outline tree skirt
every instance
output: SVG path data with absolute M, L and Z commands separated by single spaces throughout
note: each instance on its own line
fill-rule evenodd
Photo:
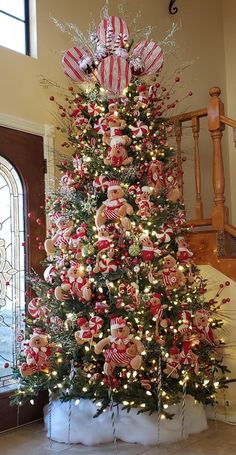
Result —
M 160 421 L 158 442 L 158 423 L 157 413 L 153 413 L 151 416 L 146 413 L 137 415 L 136 411 L 132 410 L 128 413 L 119 409 L 115 411 L 115 432 L 117 439 L 130 443 L 139 443 L 145 445 L 153 445 L 158 443 L 171 443 L 182 439 L 182 426 L 184 429 L 184 438 L 187 438 L 190 434 L 197 433 L 207 429 L 207 424 L 206 415 L 202 404 L 196 403 L 191 396 L 186 397 L 184 420 L 184 428 L 182 421 L 182 403 L 168 407 L 169 412 L 175 414 L 172 420 L 166 419 Z M 79 400 L 74 400 L 62 403 L 60 400 L 53 400 L 50 406 L 45 406 L 44 411 L 44 419 L 48 437 L 57 442 L 72 443 L 81 443 L 89 446 L 112 442 L 114 438 L 113 432 L 111 412 L 108 410 L 95 419 L 93 417 L 97 410 L 96 404 L 89 400 L 82 400 L 77 404 Z

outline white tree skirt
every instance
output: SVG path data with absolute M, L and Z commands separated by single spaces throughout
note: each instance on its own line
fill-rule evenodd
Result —
M 48 404 L 44 410 L 47 434 L 53 441 L 68 443 L 81 443 L 89 446 L 112 442 L 114 438 L 112 425 L 111 412 L 108 410 L 95 419 L 93 416 L 97 410 L 96 405 L 89 400 L 82 400 L 76 405 L 79 400 L 72 400 L 71 403 L 67 402 L 62 403 L 58 400 L 54 400 L 49 408 Z M 115 431 L 117 439 L 130 443 L 139 443 L 145 445 L 153 445 L 159 443 L 169 443 L 177 441 L 182 438 L 182 403 L 168 407 L 168 411 L 175 414 L 172 420 L 167 419 L 161 420 L 159 428 L 159 442 L 158 435 L 157 412 L 150 416 L 146 413 L 137 415 L 136 411 L 132 409 L 129 413 L 120 410 L 117 412 L 115 407 Z M 191 396 L 186 396 L 186 402 L 184 420 L 184 437 L 187 438 L 190 434 L 197 433 L 207 429 L 207 424 L 206 415 L 202 404 L 196 403 Z

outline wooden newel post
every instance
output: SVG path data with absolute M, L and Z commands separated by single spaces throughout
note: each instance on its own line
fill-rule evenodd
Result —
M 213 177 L 214 199 L 215 205 L 212 211 L 212 226 L 219 230 L 223 230 L 225 225 L 228 221 L 228 210 L 225 204 L 225 198 L 224 194 L 225 188 L 224 168 L 222 154 L 221 143 L 224 127 L 220 119 L 220 115 L 224 115 L 224 106 L 220 98 L 221 91 L 219 87 L 213 87 L 209 90 L 210 98 L 208 108 L 208 128 L 211 134 L 213 146 Z

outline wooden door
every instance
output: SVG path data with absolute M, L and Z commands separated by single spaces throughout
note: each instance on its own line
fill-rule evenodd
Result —
M 44 181 L 45 163 L 43 151 L 43 138 L 39 136 L 34 135 L 4 127 L 0 127 L 0 156 L 9 161 L 17 172 L 21 180 L 23 188 L 23 199 L 24 223 L 25 237 L 24 242 L 26 246 L 25 251 L 25 269 L 27 274 L 32 268 L 39 273 L 42 271 L 40 262 L 44 257 L 44 252 L 40 250 L 38 245 L 39 241 L 44 239 L 45 234 L 44 195 Z M 29 404 L 20 408 L 10 406 L 9 399 L 9 392 L 0 389 L 0 431 L 15 427 L 18 423 L 22 424 L 42 417 L 42 407 L 47 397 L 42 396 L 37 399 L 34 406 Z

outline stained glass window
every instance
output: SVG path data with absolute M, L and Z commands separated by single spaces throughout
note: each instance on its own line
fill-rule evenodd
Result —
M 12 369 L 16 364 L 20 352 L 22 332 L 21 315 L 24 311 L 25 299 L 25 268 L 24 245 L 25 240 L 24 223 L 24 203 L 23 186 L 20 178 L 16 170 L 9 161 L 0 156 L 0 387 L 6 386 L 13 383 L 12 374 Z

